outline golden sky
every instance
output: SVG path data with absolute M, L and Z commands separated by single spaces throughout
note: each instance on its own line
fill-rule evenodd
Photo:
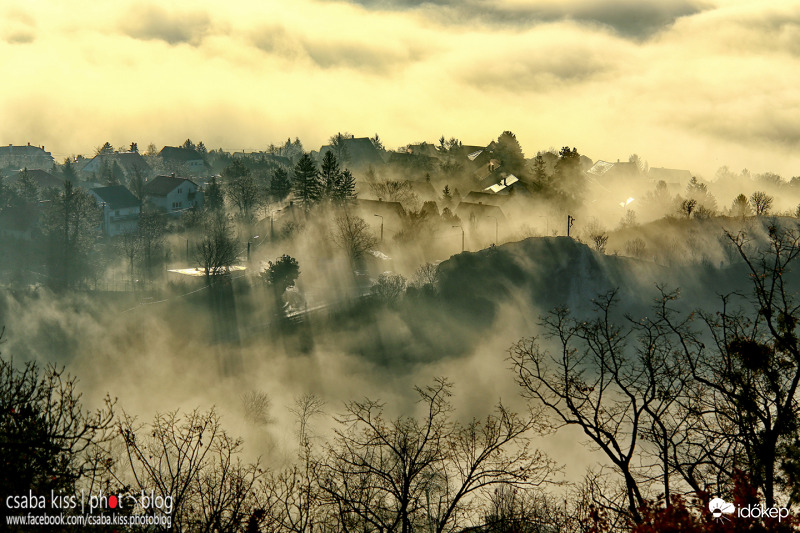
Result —
M 297 135 L 307 150 L 319 148 L 331 134 L 345 130 L 360 136 L 379 134 L 389 148 L 425 140 L 433 143 L 442 135 L 459 137 L 465 144 L 484 144 L 505 130 L 515 131 L 528 157 L 547 147 L 573 146 L 593 159 L 617 160 L 636 152 L 654 166 L 686 168 L 710 178 L 719 166 L 778 172 L 786 178 L 800 174 L 800 59 L 800 3 L 794 2 L 595 0 L 434 0 L 251 0 L 184 0 L 161 2 L 114 0 L 3 0 L 0 4 L 0 143 L 43 145 L 61 159 L 68 154 L 91 153 L 106 140 L 115 145 L 179 144 L 188 137 L 214 148 L 257 150 Z

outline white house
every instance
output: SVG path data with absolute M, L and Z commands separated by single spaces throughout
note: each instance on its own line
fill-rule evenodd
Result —
M 198 185 L 189 179 L 176 177 L 172 176 L 158 176 L 145 184 L 145 197 L 149 203 L 169 213 L 179 213 L 184 210 L 194 207 L 201 208 L 203 204 L 204 196 Z
M 102 223 L 102 230 L 106 235 L 113 236 L 125 233 L 131 233 L 137 230 L 141 206 L 140 202 L 126 187 L 120 185 L 95 188 L 89 190 L 103 210 Z

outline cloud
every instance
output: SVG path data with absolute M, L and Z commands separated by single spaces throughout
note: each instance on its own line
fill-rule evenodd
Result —
M 390 48 L 367 39 L 341 39 L 334 35 L 311 37 L 298 32 L 293 33 L 281 26 L 269 26 L 253 32 L 251 39 L 254 46 L 264 52 L 295 62 L 305 62 L 323 69 L 342 68 L 377 74 L 388 74 L 417 58 L 420 54 L 412 48 L 404 46 L 394 46 Z
M 0 139 L 46 145 L 59 157 L 88 152 L 103 142 L 171 144 L 189 137 L 215 147 L 261 149 L 288 136 L 299 136 L 307 148 L 318 147 L 334 132 L 348 130 L 360 135 L 379 133 L 389 148 L 420 140 L 434 141 L 443 133 L 479 143 L 506 130 L 514 130 L 526 153 L 567 144 L 596 159 L 626 158 L 635 151 L 655 166 L 686 168 L 710 176 L 721 164 L 793 174 L 800 165 L 800 154 L 775 158 L 796 143 L 796 87 L 800 81 L 800 9 L 795 5 L 769 5 L 723 0 L 630 3 L 626 0 L 598 1 L 465 0 L 461 2 L 297 0 L 290 4 L 274 0 L 220 5 L 209 0 L 177 0 L 168 4 L 134 7 L 130 0 L 109 0 L 108 4 L 79 0 L 67 6 L 54 0 L 39 3 L 11 0 L 0 9 L 0 50 L 7 70 L 23 74 L 6 80 L 0 103 Z M 9 16 L 7 6 L 16 6 L 16 16 Z
M 592 33 L 581 30 L 572 23 L 559 23 L 539 26 L 528 32 L 510 37 L 501 42 L 504 51 L 501 55 L 487 41 L 486 46 L 478 46 L 472 53 L 464 54 L 457 64 L 461 78 L 476 87 L 488 91 L 499 90 L 519 93 L 560 91 L 566 86 L 585 83 L 592 79 L 611 75 L 629 54 L 625 43 L 601 33 Z
M 35 31 L 36 27 L 36 22 L 35 18 L 20 9 L 11 7 L 6 9 L 2 15 L 2 21 L 0 21 L 0 35 L 3 40 L 10 44 L 28 44 L 33 42 L 36 37 Z
M 173 45 L 184 43 L 196 45 L 210 31 L 212 24 L 209 15 L 204 12 L 170 12 L 158 6 L 149 5 L 142 8 L 131 8 L 120 22 L 120 28 L 125 34 L 136 39 L 147 40 L 161 40 Z
M 11 44 L 28 44 L 34 42 L 35 38 L 35 34 L 31 32 L 22 31 L 20 32 L 15 32 L 9 35 L 6 39 L 7 42 Z
M 610 1 L 587 0 L 528 2 L 476 0 L 348 0 L 369 9 L 390 10 L 416 10 L 435 17 L 437 21 L 452 24 L 476 24 L 510 26 L 524 28 L 538 23 L 571 20 L 592 25 L 603 25 L 624 36 L 643 39 L 665 29 L 679 18 L 701 12 L 705 7 L 704 3 L 690 0 L 660 1 L 614 0 Z

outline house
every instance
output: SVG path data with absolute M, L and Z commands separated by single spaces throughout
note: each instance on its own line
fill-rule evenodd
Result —
M 432 201 L 438 201 L 438 193 L 429 180 L 423 180 L 419 181 L 408 181 L 412 191 L 421 202 Z
M 178 165 L 194 176 L 202 175 L 206 173 L 206 166 L 201 154 L 194 149 L 179 147 L 164 146 L 158 154 L 167 166 Z
M 391 167 L 400 172 L 415 173 L 419 174 L 434 171 L 438 163 L 438 158 L 424 155 L 419 155 L 407 152 L 388 152 L 387 164 Z
M 151 204 L 171 214 L 178 214 L 182 211 L 193 207 L 202 208 L 204 196 L 196 183 L 186 178 L 175 177 L 173 173 L 173 176 L 158 176 L 145 183 L 144 191 L 146 200 Z
M 387 235 L 391 235 L 401 230 L 406 214 L 405 210 L 400 202 L 389 202 L 380 200 L 358 199 L 354 199 L 351 204 L 354 212 L 372 226 L 377 228 L 382 225 Z
M 492 184 L 484 187 L 484 192 L 488 192 L 496 194 L 501 193 L 508 193 L 511 187 L 515 184 L 519 182 L 518 178 L 511 173 L 502 175 L 499 180 Z M 494 181 L 493 179 L 490 181 Z
M 0 147 L 0 168 L 10 168 L 19 169 L 26 168 L 30 170 L 51 170 L 54 164 L 54 160 L 50 152 L 45 151 L 43 146 L 32 146 L 29 142 L 26 146 L 18 146 L 10 145 Z
M 409 144 L 406 149 L 407 153 L 429 157 L 436 158 L 441 158 L 443 154 L 435 145 L 425 142 L 417 144 Z
M 473 203 L 461 201 L 456 208 L 455 213 L 463 222 L 475 222 L 480 221 L 488 217 L 495 217 L 499 223 L 505 222 L 506 218 L 502 210 L 498 206 L 479 203 Z
M 640 174 L 640 170 L 636 163 L 632 162 L 620 162 L 619 160 L 615 163 L 599 160 L 585 172 L 590 177 L 597 178 L 601 177 L 608 178 L 627 178 L 634 177 Z
M 98 204 L 102 209 L 102 229 L 105 234 L 112 237 L 117 235 L 135 232 L 138 226 L 138 220 L 141 209 L 141 203 L 126 187 L 118 185 L 90 189 L 90 193 L 94 196 Z
M 341 142 L 342 149 L 345 155 L 344 161 L 339 163 L 343 167 L 366 167 L 370 165 L 378 166 L 383 164 L 383 159 L 380 153 L 369 138 L 365 137 L 361 138 L 356 138 L 342 139 Z M 319 159 L 322 160 L 326 152 L 334 150 L 331 145 L 326 145 L 321 147 L 319 154 Z
M 88 179 L 92 177 L 101 178 L 105 168 L 109 171 L 113 171 L 116 165 L 122 173 L 124 178 L 128 179 L 138 173 L 143 178 L 147 178 L 152 174 L 152 170 L 144 158 L 137 152 L 116 152 L 112 153 L 102 153 L 97 155 L 88 161 L 84 160 L 83 164 L 78 167 L 78 172 L 84 179 Z
M 27 169 L 14 172 L 12 172 L 7 182 L 10 185 L 16 184 L 23 172 L 27 172 L 28 175 L 41 191 L 52 188 L 63 189 L 64 185 L 64 180 L 53 175 L 41 169 Z
M 512 197 L 508 195 L 500 195 L 492 192 L 482 191 L 470 191 L 462 200 L 469 203 L 491 205 L 501 207 L 505 205 Z
M 691 180 L 692 176 L 691 172 L 687 170 L 651 167 L 648 172 L 648 178 L 654 182 L 663 181 L 670 185 L 680 186 L 684 185 Z

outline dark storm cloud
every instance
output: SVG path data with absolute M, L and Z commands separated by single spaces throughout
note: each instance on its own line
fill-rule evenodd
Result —
M 209 16 L 203 12 L 171 12 L 156 6 L 148 6 L 143 8 L 131 9 L 120 23 L 121 29 L 124 33 L 131 37 L 142 40 L 161 40 L 173 45 L 182 43 L 197 44 L 210 29 L 211 23 Z
M 646 38 L 669 26 L 679 17 L 697 13 L 705 9 L 702 3 L 690 0 L 643 2 L 639 0 L 623 0 L 601 1 L 597 0 L 544 3 L 539 2 L 528 5 L 508 5 L 490 0 L 348 0 L 369 9 L 386 10 L 409 10 L 420 9 L 431 13 L 440 21 L 454 23 L 472 22 L 477 23 L 524 27 L 536 23 L 569 20 L 596 25 L 606 26 L 623 36 L 639 39 Z

